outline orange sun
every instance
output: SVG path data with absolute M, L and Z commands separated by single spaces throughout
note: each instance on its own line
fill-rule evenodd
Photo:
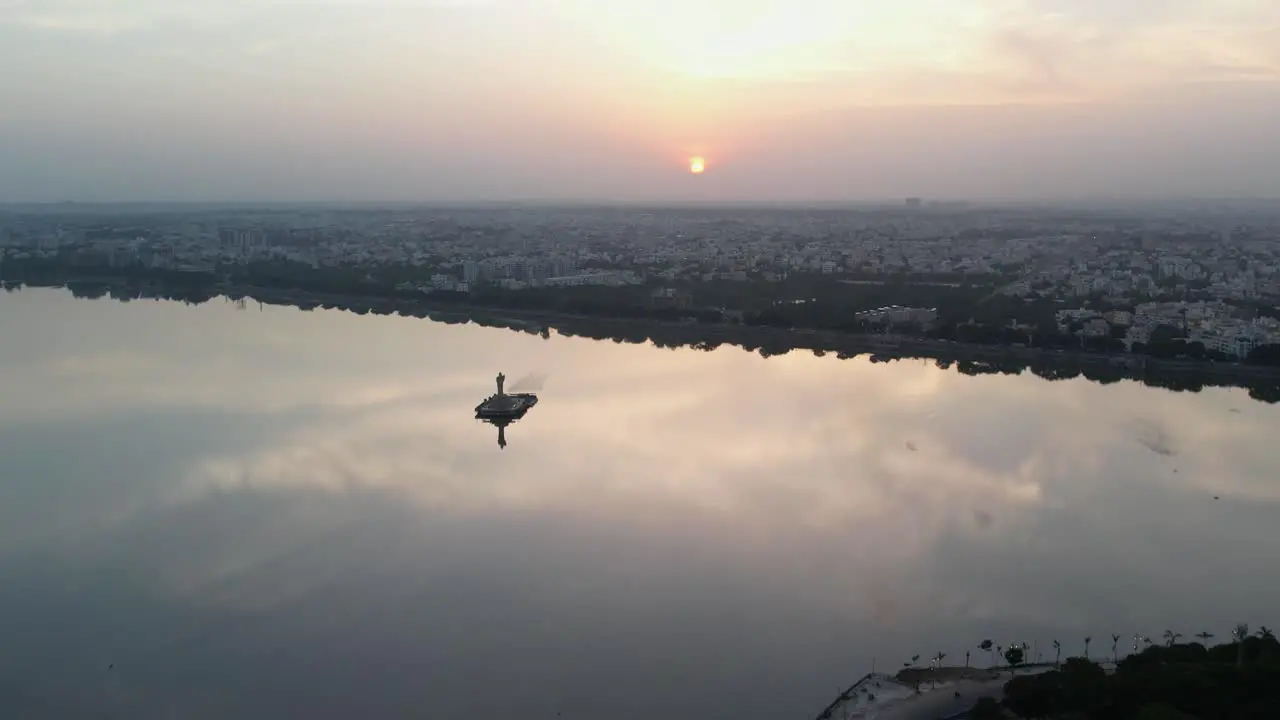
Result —
M 705 170 L 706 163 L 703 157 L 699 156 L 694 156 L 689 159 L 689 171 L 693 174 L 702 174 Z

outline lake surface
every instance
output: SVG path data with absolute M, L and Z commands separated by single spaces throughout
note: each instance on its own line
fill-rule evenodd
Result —
M 881 671 L 942 650 L 957 663 L 983 639 L 1035 641 L 1040 653 L 1056 637 L 1074 654 L 1091 634 L 1094 652 L 1110 655 L 1110 633 L 1214 632 L 1224 640 L 1236 621 L 1275 625 L 1280 601 L 1280 411 L 1232 388 L 1178 394 L 1133 383 L 1049 382 L 1030 375 L 969 377 L 916 360 L 882 364 L 797 353 L 766 359 L 732 347 L 701 353 L 321 310 L 147 301 L 78 300 L 60 290 L 0 293 L 0 703 L 8 717 L 230 718 L 811 718 L 875 661 Z M 506 431 L 507 448 L 471 412 L 501 369 L 513 386 L 527 373 L 546 374 L 540 405 Z

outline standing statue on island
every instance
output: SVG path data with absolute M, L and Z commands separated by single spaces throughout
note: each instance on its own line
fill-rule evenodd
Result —
M 518 381 L 512 388 L 514 392 L 508 395 L 505 387 L 506 375 L 500 372 L 495 379 L 496 393 L 488 396 L 475 408 L 476 418 L 488 421 L 495 424 L 499 423 L 508 424 L 522 418 L 530 408 L 537 404 L 537 396 L 531 393 L 519 392 L 522 381 Z

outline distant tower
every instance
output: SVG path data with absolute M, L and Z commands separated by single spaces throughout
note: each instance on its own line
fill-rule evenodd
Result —
M 504 395 L 504 389 L 505 375 L 500 372 L 497 376 L 496 380 L 497 388 L 497 394 L 500 396 Z
M 498 425 L 498 444 L 501 450 L 506 448 L 507 442 L 505 438 L 505 425 Z
M 922 203 L 922 199 L 918 197 L 910 197 L 905 199 L 905 206 L 908 208 L 916 209 L 921 207 Z

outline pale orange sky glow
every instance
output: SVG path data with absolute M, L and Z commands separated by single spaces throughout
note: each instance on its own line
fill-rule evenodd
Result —
M 1278 195 L 1280 142 L 1269 129 L 1280 108 L 1280 4 L 1269 0 L 903 0 L 891 4 L 830 0 L 410 0 L 122 1 L 0 0 L 0 63 L 24 71 L 0 76 L 0 200 L 119 199 L 633 199 L 680 198 L 671 184 L 694 154 L 716 167 L 702 190 L 721 199 L 830 199 L 902 196 L 1046 197 L 1095 193 L 1129 195 Z

